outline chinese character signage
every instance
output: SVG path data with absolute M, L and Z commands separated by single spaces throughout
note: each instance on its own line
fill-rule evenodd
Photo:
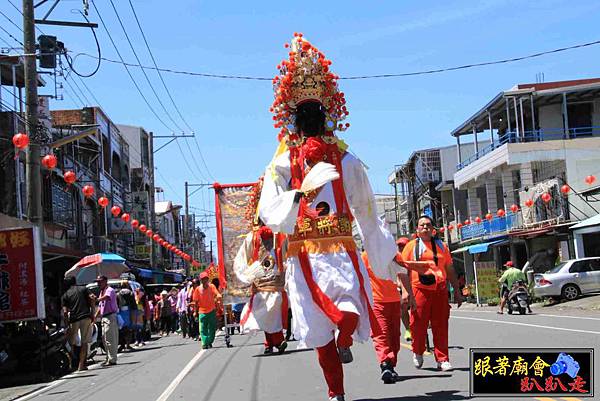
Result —
M 492 349 L 471 349 L 470 356 L 470 395 L 481 397 L 511 396 L 516 397 L 552 395 L 553 396 L 593 397 L 593 348 L 559 349 L 506 349 L 494 348 Z
M 497 277 L 495 262 L 474 262 L 475 275 L 476 281 L 476 287 L 478 299 L 478 303 L 482 303 L 491 298 L 498 297 L 499 295 L 499 290 L 498 275 Z
M 37 228 L 22 228 L 18 229 L 0 230 L 0 322 L 4 322 L 18 320 L 41 319 L 45 318 L 45 312 L 43 290 L 41 248 L 38 242 L 36 232 Z

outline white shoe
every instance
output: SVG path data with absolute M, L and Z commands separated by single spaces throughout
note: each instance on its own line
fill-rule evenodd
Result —
M 344 395 L 335 395 L 337 396 L 330 397 L 329 400 L 330 401 L 345 401 L 345 399 Z
M 423 355 L 421 355 L 413 354 L 413 360 L 414 366 L 418 369 L 420 369 L 422 367 L 423 363 Z
M 438 369 L 445 372 L 447 371 L 451 371 L 453 368 L 449 361 L 445 361 L 441 362 L 438 362 L 437 367 L 438 365 Z

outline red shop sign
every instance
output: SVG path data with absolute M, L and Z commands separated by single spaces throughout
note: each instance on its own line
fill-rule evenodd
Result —
M 38 240 L 37 228 L 22 228 L 16 229 L 0 230 L 0 321 L 5 322 L 9 321 L 39 319 L 45 318 L 45 312 L 43 290 L 41 247 Z

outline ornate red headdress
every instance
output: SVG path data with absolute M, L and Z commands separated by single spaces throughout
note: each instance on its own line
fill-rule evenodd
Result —
M 280 140 L 294 130 L 294 115 L 297 106 L 306 101 L 317 101 L 325 107 L 327 131 L 345 131 L 350 124 L 341 124 L 348 114 L 344 93 L 340 91 L 337 84 L 338 76 L 329 71 L 329 66 L 333 63 L 325 58 L 324 54 L 315 47 L 299 33 L 295 33 L 291 43 L 289 59 L 282 61 L 277 67 L 281 73 L 273 79 L 275 95 L 275 100 L 270 110 L 273 114 L 274 126 L 280 130 L 279 136 Z M 286 49 L 290 46 L 286 44 Z

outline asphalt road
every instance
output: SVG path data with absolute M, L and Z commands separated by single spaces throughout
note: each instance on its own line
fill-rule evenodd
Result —
M 90 371 L 71 375 L 32 392 L 18 400 L 71 401 L 104 401 L 108 399 L 134 401 L 219 400 L 264 401 L 287 400 L 291 401 L 326 400 L 326 388 L 313 350 L 294 350 L 296 342 L 290 343 L 290 351 L 282 356 L 262 356 L 262 336 L 234 335 L 233 340 L 234 348 L 225 349 L 222 338 L 217 339 L 215 348 L 203 352 L 198 343 L 175 336 L 161 338 L 134 352 L 120 355 L 118 366 L 107 368 L 93 367 Z M 498 315 L 491 309 L 465 309 L 453 310 L 450 325 L 450 354 L 455 370 L 447 373 L 437 372 L 432 354 L 425 357 L 424 370 L 416 370 L 412 365 L 409 344 L 404 344 L 400 354 L 398 371 L 403 380 L 393 385 L 383 385 L 379 378 L 379 370 L 371 342 L 353 347 L 355 362 L 345 366 L 347 400 L 363 401 L 461 400 L 482 398 L 468 398 L 468 347 L 593 347 L 600 351 L 600 315 L 595 312 L 557 312 L 523 316 Z M 600 357 L 595 353 L 595 382 L 599 381 Z M 573 401 L 577 398 L 554 398 Z M 546 401 L 552 398 L 537 398 Z

